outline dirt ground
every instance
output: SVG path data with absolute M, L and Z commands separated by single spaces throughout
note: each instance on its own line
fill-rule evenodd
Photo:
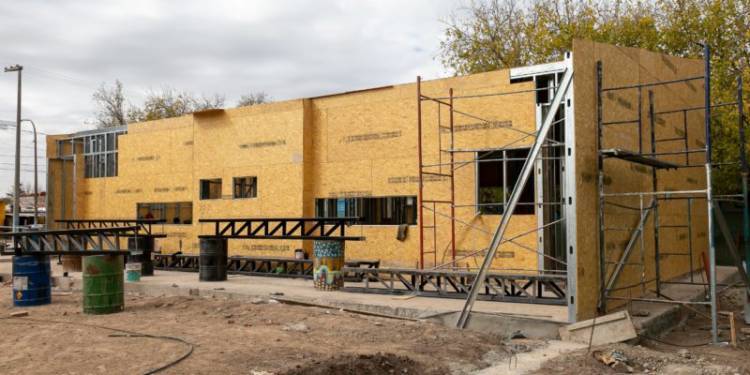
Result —
M 393 374 L 425 374 L 468 373 L 491 365 L 489 358 L 496 362 L 507 358 L 511 350 L 500 337 L 473 332 L 461 331 L 434 324 L 375 317 L 319 308 L 288 305 L 265 300 L 243 301 L 182 297 L 151 297 L 127 295 L 125 312 L 96 316 L 83 314 L 80 293 L 54 293 L 52 305 L 24 308 L 12 308 L 11 289 L 7 283 L 0 288 L 0 368 L 2 373 L 27 374 L 123 374 L 145 373 L 170 363 L 193 349 L 187 358 L 162 372 L 168 374 Z M 157 336 L 168 336 L 183 339 L 186 343 L 167 338 L 132 335 L 119 329 Z M 26 311 L 30 314 L 24 317 L 10 317 L 11 312 Z
M 535 374 L 543 374 L 555 373 L 562 374 L 604 374 L 627 373 L 680 374 L 690 375 L 697 374 L 750 374 L 750 334 L 741 333 L 743 328 L 748 328 L 743 319 L 744 292 L 743 288 L 733 288 L 720 295 L 719 311 L 734 311 L 737 336 L 737 349 L 725 344 L 719 345 L 708 345 L 711 339 L 710 319 L 696 313 L 685 314 L 683 324 L 666 335 L 658 338 L 649 338 L 641 337 L 638 345 L 618 344 L 579 350 L 546 362 Z M 720 341 L 730 342 L 728 317 L 720 317 Z M 599 360 L 602 356 L 617 359 L 610 367 Z M 699 312 L 709 313 L 706 309 Z

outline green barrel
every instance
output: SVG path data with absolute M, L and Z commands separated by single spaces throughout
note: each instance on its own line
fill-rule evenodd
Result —
M 124 263 L 124 259 L 122 255 L 98 255 L 96 256 L 85 256 L 83 259 L 83 311 L 87 314 L 108 314 L 122 311 L 124 308 L 124 277 L 123 273 Z

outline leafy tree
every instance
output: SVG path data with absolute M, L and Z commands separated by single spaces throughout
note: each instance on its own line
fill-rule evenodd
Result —
M 583 0 L 531 0 L 523 3 L 515 0 L 476 0 L 455 12 L 448 21 L 440 55 L 443 64 L 457 74 L 467 74 L 558 60 L 571 49 L 573 39 L 579 38 L 629 47 L 637 47 L 689 58 L 702 58 L 701 42 L 707 42 L 712 47 L 712 96 L 715 103 L 734 101 L 736 94 L 736 79 L 740 74 L 747 83 L 750 76 L 750 16 L 750 0 L 655 0 L 649 1 L 629 0 L 607 1 Z M 726 107 L 716 110 L 713 119 L 714 158 L 719 163 L 738 160 L 738 126 L 736 111 Z M 739 167 L 735 165 L 724 165 L 715 173 L 715 187 L 718 193 L 739 192 Z
M 126 119 L 125 104 L 126 100 L 123 93 L 123 84 L 117 79 L 113 86 L 108 86 L 104 83 L 93 93 L 92 98 L 97 108 L 95 115 L 98 128 L 103 128 L 127 125 Z
M 252 93 L 246 94 L 241 96 L 240 100 L 238 102 L 236 107 L 252 106 L 254 105 L 266 103 L 270 101 L 270 97 L 267 93 L 260 91 L 262 92 Z

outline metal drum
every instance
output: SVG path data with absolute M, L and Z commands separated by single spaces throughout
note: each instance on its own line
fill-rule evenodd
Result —
M 314 263 L 313 261 L 314 284 L 315 288 L 325 290 L 336 290 L 343 287 L 344 283 L 344 276 L 342 271 L 345 262 L 344 251 L 344 241 L 332 240 L 326 241 L 314 241 L 313 248 Z
M 85 256 L 83 259 L 83 311 L 87 314 L 108 314 L 122 311 L 124 308 L 124 277 L 123 273 L 124 263 L 123 255 L 98 255 L 96 256 Z
M 227 243 L 226 239 L 214 238 L 200 238 L 200 244 L 199 267 L 199 281 L 223 281 L 227 280 Z
M 153 247 L 153 239 L 144 237 L 132 237 L 128 239 L 128 249 L 130 249 L 130 254 L 127 261 L 129 263 L 141 263 L 141 276 L 153 276 L 154 272 L 152 257 Z
M 32 306 L 43 305 L 51 303 L 51 270 L 49 256 L 35 255 L 28 255 L 24 256 L 14 256 L 12 265 L 13 283 L 12 291 L 13 293 L 13 302 L 15 306 Z

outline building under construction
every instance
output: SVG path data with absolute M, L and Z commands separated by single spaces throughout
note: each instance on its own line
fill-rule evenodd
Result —
M 198 254 L 198 236 L 215 230 L 212 224 L 200 220 L 230 218 L 360 218 L 347 231 L 366 239 L 346 243 L 346 259 L 379 260 L 381 269 L 470 274 L 482 270 L 492 275 L 495 288 L 536 303 L 556 302 L 568 306 L 568 321 L 587 319 L 636 299 L 661 301 L 660 286 L 704 268 L 703 256 L 713 267 L 713 218 L 709 215 L 711 203 L 710 111 L 737 111 L 736 103 L 712 103 L 708 88 L 709 66 L 702 60 L 685 59 L 632 48 L 577 41 L 562 61 L 458 77 L 410 83 L 233 109 L 208 110 L 181 117 L 84 132 L 47 137 L 48 177 L 47 219 L 51 226 L 62 219 L 158 219 L 166 236 L 155 241 L 155 252 Z M 311 244 L 299 239 L 242 241 L 229 239 L 229 256 L 293 258 L 298 248 L 310 254 Z

